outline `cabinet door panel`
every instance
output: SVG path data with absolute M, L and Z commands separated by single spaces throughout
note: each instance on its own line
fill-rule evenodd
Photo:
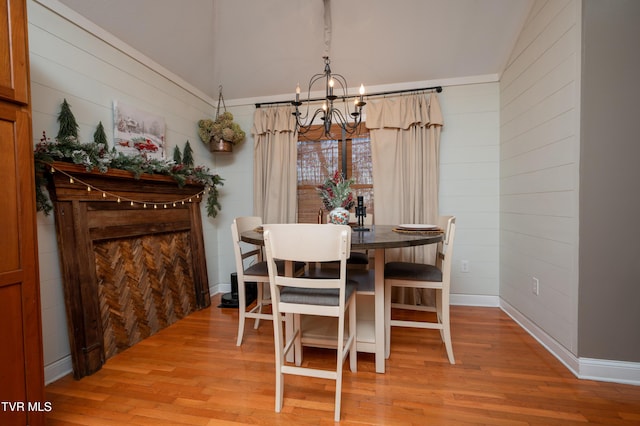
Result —
M 7 247 L 15 247 L 17 250 L 3 250 L 0 259 L 0 273 L 16 270 L 20 268 L 19 251 L 19 232 L 18 200 L 19 190 L 17 176 L 17 165 L 15 140 L 16 130 L 16 115 L 13 108 L 0 106 L 0 153 L 0 181 L 4 187 L 2 197 L 3 205 L 0 209 L 0 234 L 3 240 L 2 244 Z
M 0 101 L 0 182 L 2 186 L 2 203 L 0 209 L 0 391 L 0 402 L 23 403 L 25 408 L 30 404 L 44 403 L 44 383 L 37 247 L 35 219 L 34 178 L 31 136 L 31 121 L 28 107 Z M 0 424 L 25 424 L 36 425 L 44 423 L 44 413 L 30 410 L 0 410 Z
M 26 0 L 0 0 L 0 186 L 0 304 L 0 401 L 7 404 L 0 409 L 0 425 L 45 425 L 44 411 L 36 409 L 44 404 L 44 379 L 38 262 L 35 211 L 33 144 L 31 133 L 31 111 L 30 107 L 26 4 Z
M 29 99 L 29 84 L 26 13 L 26 5 L 24 0 L 0 0 L 0 98 L 28 105 Z

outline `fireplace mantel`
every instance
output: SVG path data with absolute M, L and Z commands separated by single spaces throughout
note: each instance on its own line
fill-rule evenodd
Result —
M 78 379 L 98 371 L 108 358 L 189 314 L 210 305 L 210 299 L 200 209 L 204 187 L 199 184 L 189 183 L 181 187 L 169 176 L 144 174 L 137 179 L 131 172 L 111 169 L 106 173 L 86 171 L 84 167 L 68 163 L 52 163 L 47 174 L 48 190 L 53 203 L 64 290 L 74 375 Z

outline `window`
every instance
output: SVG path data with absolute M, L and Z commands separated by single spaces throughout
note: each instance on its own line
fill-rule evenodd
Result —
M 354 178 L 356 182 L 352 186 L 355 196 L 362 196 L 368 214 L 373 214 L 373 183 L 371 165 L 370 137 L 363 124 L 364 131 L 345 138 L 346 147 L 341 139 L 331 139 L 322 135 L 322 127 L 311 130 L 304 135 L 300 135 L 297 146 L 297 187 L 298 223 L 317 223 L 319 210 L 323 209 L 322 214 L 324 216 L 328 213 L 323 208 L 322 202 L 315 189 L 319 185 L 332 173 L 337 169 L 341 171 L 346 168 L 346 178 Z M 334 135 L 341 135 L 341 128 L 335 124 L 332 129 Z

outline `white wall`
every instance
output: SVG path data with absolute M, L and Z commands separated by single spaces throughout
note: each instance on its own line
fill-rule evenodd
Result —
M 62 100 L 67 99 L 80 126 L 80 142 L 89 142 L 100 120 L 106 128 L 108 139 L 112 140 L 112 104 L 115 99 L 165 117 L 169 153 L 177 143 L 181 148 L 188 139 L 194 149 L 195 162 L 209 167 L 226 179 L 220 191 L 221 211 L 216 219 L 207 218 L 203 208 L 203 222 L 209 281 L 212 292 L 229 291 L 229 274 L 235 271 L 231 246 L 230 225 L 234 217 L 253 214 L 253 139 L 250 135 L 255 103 L 272 99 L 226 100 L 227 107 L 247 134 L 247 141 L 235 147 L 232 155 L 211 154 L 197 137 L 197 119 L 214 116 L 217 101 L 209 98 L 57 2 L 52 0 L 28 1 L 34 144 L 45 130 L 50 138 L 58 134 L 57 118 Z M 374 92 L 443 84 L 445 88 L 439 96 L 445 119 L 445 126 L 442 134 L 440 207 L 442 214 L 456 214 L 458 227 L 454 260 L 452 303 L 498 305 L 498 236 L 499 88 L 496 75 L 474 78 L 410 83 L 370 89 Z M 46 382 L 51 381 L 71 371 L 71 364 L 62 286 L 53 217 L 39 213 L 38 228 Z M 470 261 L 469 273 L 461 273 L 458 262 L 463 259 Z
M 467 304 L 496 304 L 499 291 L 499 247 L 498 243 L 499 209 L 499 87 L 498 82 L 447 86 L 439 96 L 445 121 L 441 137 L 440 180 L 440 214 L 456 216 L 456 237 L 453 260 L 452 281 L 452 303 Z M 469 273 L 462 272 L 461 263 L 464 259 L 469 263 Z
M 130 104 L 165 118 L 168 153 L 171 157 L 174 145 L 182 147 L 188 139 L 193 149 L 196 163 L 210 167 L 212 171 L 217 172 L 215 159 L 197 137 L 197 120 L 215 113 L 214 103 L 205 96 L 196 96 L 170 79 L 153 70 L 154 64 L 138 61 L 36 2 L 28 1 L 28 8 L 34 144 L 38 142 L 44 130 L 51 139 L 55 137 L 59 128 L 57 118 L 62 101 L 66 98 L 79 125 L 80 142 L 90 142 L 98 122 L 102 121 L 110 141 L 113 135 L 113 120 L 112 105 L 114 100 Z M 70 371 L 71 365 L 63 294 L 53 217 L 38 213 L 38 227 L 45 369 L 46 382 Z M 214 286 L 217 282 L 218 259 L 217 222 L 207 218 L 203 207 L 203 224 L 210 285 Z M 100 29 L 93 28 L 98 34 Z
M 219 166 L 220 173 L 225 180 L 220 201 L 222 205 L 222 209 L 215 221 L 217 226 L 218 257 L 217 262 L 219 267 L 216 273 L 216 283 L 219 283 L 219 292 L 230 292 L 230 274 L 236 271 L 230 227 L 234 217 L 245 216 L 253 216 L 253 139 L 251 133 L 255 108 L 253 104 L 233 106 L 233 100 L 226 102 L 227 110 L 234 115 L 234 119 L 246 133 L 247 137 L 243 143 L 235 146 L 232 154 L 216 154 L 216 160 Z
M 579 98 L 580 79 L 580 0 L 536 1 L 500 81 L 501 114 L 500 123 L 500 295 L 508 310 L 528 321 L 573 354 L 577 354 L 578 247 Z M 540 290 L 537 296 L 532 293 L 532 277 L 539 278 Z

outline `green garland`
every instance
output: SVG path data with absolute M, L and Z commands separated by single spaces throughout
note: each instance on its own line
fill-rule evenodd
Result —
M 105 174 L 110 168 L 124 170 L 133 173 L 135 179 L 139 179 L 142 174 L 159 174 L 171 176 L 181 188 L 188 181 L 204 185 L 208 194 L 206 202 L 207 216 L 215 218 L 221 207 L 218 198 L 218 186 L 224 185 L 223 180 L 218 174 L 211 174 L 208 168 L 201 166 L 194 166 L 167 160 L 151 159 L 143 155 L 130 156 L 117 151 L 113 148 L 109 150 L 107 144 L 102 142 L 79 143 L 75 136 L 67 136 L 57 141 L 50 141 L 43 131 L 43 136 L 35 148 L 34 154 L 36 177 L 36 203 L 37 209 L 47 215 L 52 211 L 53 207 L 46 191 L 46 183 L 45 174 L 48 169 L 47 165 L 57 161 L 83 165 L 89 171 L 96 170 Z M 188 140 L 184 150 L 191 150 Z M 178 155 L 174 150 L 174 158 L 179 158 L 179 150 L 177 146 Z
M 187 140 L 182 156 L 178 147 L 174 149 L 173 161 L 150 159 L 143 153 L 133 156 L 118 152 L 113 148 L 109 150 L 107 139 L 102 122 L 98 123 L 93 142 L 83 144 L 78 141 L 78 125 L 66 99 L 63 100 L 58 118 L 60 126 L 58 134 L 55 141 L 48 140 L 45 132 L 34 150 L 36 189 L 36 208 L 47 216 L 52 211 L 53 207 L 46 191 L 46 179 L 47 165 L 57 161 L 83 165 L 87 171 L 97 170 L 102 173 L 106 173 L 109 168 L 124 170 L 133 173 L 135 179 L 139 179 L 142 174 L 159 174 L 171 176 L 181 187 L 190 182 L 203 184 L 208 195 L 206 203 L 208 217 L 216 217 L 220 208 L 218 186 L 223 184 L 223 180 L 219 175 L 210 173 L 209 169 L 203 166 L 194 167 L 192 148 Z

